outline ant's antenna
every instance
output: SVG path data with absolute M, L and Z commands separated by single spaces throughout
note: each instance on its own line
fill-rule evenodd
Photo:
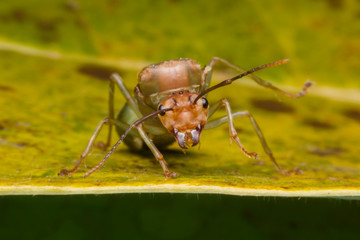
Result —
M 230 84 L 234 81 L 252 73 L 260 70 L 268 68 L 277 66 L 289 62 L 289 59 L 285 59 L 277 61 L 271 63 L 259 66 L 243 73 L 239 75 L 233 77 L 229 79 L 225 80 L 214 86 L 207 89 L 199 94 L 194 101 L 194 104 L 203 96 L 207 94 L 207 93 L 216 89 Z
M 168 111 L 172 111 L 174 109 L 172 108 L 165 108 L 154 112 L 139 119 L 130 125 L 129 127 L 120 138 L 112 148 L 106 155 L 103 159 L 98 165 L 94 167 L 90 170 L 84 175 L 84 178 L 88 177 L 88 176 L 100 168 L 106 161 L 115 150 L 121 142 L 122 142 L 132 129 L 136 127 L 146 120 L 150 118 L 159 114 L 164 113 Z

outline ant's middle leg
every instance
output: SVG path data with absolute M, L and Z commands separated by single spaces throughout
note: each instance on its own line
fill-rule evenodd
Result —
M 69 176 L 76 172 L 85 158 L 88 156 L 92 149 L 94 145 L 104 150 L 111 144 L 112 125 L 113 125 L 115 121 L 114 116 L 114 82 L 110 80 L 109 93 L 109 103 L 108 101 L 109 109 L 109 116 L 101 121 L 100 122 L 92 135 L 84 151 L 80 156 L 80 157 L 74 167 L 70 170 L 63 169 L 57 174 L 60 176 Z M 95 144 L 95 141 L 97 137 L 100 133 L 104 125 L 109 125 L 109 130 L 107 140 L 105 144 L 101 141 Z
M 116 84 L 125 98 L 125 99 L 133 111 L 134 111 L 138 118 L 141 118 L 142 116 L 133 97 L 132 98 L 129 92 L 125 86 L 121 77 L 117 73 L 113 73 L 110 78 L 109 97 L 109 117 L 107 117 L 113 121 L 117 121 L 115 120 L 114 109 L 114 93 L 115 89 L 114 85 Z M 109 130 L 108 134 L 107 141 L 105 144 L 101 141 L 100 141 L 95 145 L 98 147 L 102 149 L 102 150 L 106 150 L 111 144 L 112 126 L 114 124 L 109 124 Z
M 166 177 L 169 178 L 175 178 L 179 175 L 175 172 L 170 172 L 167 167 L 167 164 L 162 154 L 161 153 L 149 137 L 146 133 L 141 124 L 137 128 L 140 135 L 143 140 L 149 148 L 153 154 L 160 164 L 163 170 Z

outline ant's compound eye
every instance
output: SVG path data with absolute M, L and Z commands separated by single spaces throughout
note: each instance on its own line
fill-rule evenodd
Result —
M 162 110 L 165 109 L 163 105 L 160 105 L 158 109 L 158 110 Z M 160 115 L 160 116 L 164 116 L 165 114 L 165 112 L 161 112 Z
M 206 98 L 202 98 L 202 102 L 203 108 L 206 108 L 204 109 L 208 108 L 208 102 Z

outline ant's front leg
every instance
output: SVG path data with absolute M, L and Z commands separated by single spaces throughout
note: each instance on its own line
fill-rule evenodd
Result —
M 166 177 L 171 178 L 175 178 L 179 175 L 175 172 L 171 172 L 168 170 L 166 161 L 165 161 L 163 156 L 146 133 L 143 128 L 142 125 L 140 125 L 136 127 L 141 137 L 146 144 L 152 152 L 153 154 L 160 164 L 163 170 Z
M 221 125 L 222 124 L 232 121 L 233 118 L 240 117 L 248 117 L 250 120 L 252 125 L 255 130 L 264 150 L 269 157 L 270 159 L 273 163 L 277 171 L 284 175 L 288 175 L 292 173 L 298 174 L 302 173 L 300 172 L 302 171 L 296 168 L 289 171 L 286 171 L 281 168 L 277 163 L 275 158 L 270 148 L 267 143 L 263 134 L 259 126 L 253 116 L 247 111 L 240 111 L 238 112 L 232 113 L 230 118 L 229 119 L 229 115 L 212 120 L 207 123 L 205 129 L 209 129 L 214 128 Z M 213 105 L 214 107 L 215 108 L 209 110 L 211 115 L 219 108 L 221 102 L 216 103 L 218 104 Z
M 178 176 L 178 174 L 174 172 L 170 172 L 167 167 L 167 164 L 163 157 L 163 156 L 153 143 L 151 139 L 148 136 L 142 126 L 143 125 L 139 123 L 139 120 L 137 121 L 131 125 L 129 127 L 112 148 L 106 155 L 100 163 L 87 172 L 83 177 L 87 177 L 97 170 L 102 167 L 110 156 L 124 139 L 129 133 L 130 133 L 131 129 L 136 128 L 138 131 L 141 137 L 150 149 L 154 155 L 155 157 L 159 162 L 163 169 L 165 176 L 169 178 L 174 178 Z
M 113 102 L 114 94 L 113 96 L 114 86 L 114 82 L 118 86 L 121 92 L 125 98 L 127 102 L 133 111 L 134 111 L 138 118 L 139 118 L 143 117 L 139 110 L 137 105 L 134 99 L 130 94 L 124 84 L 121 77 L 117 74 L 116 73 L 111 75 L 110 88 L 109 107 L 110 105 L 109 111 L 111 112 L 111 116 L 113 116 Z M 164 160 L 163 156 L 145 132 L 141 124 L 137 125 L 136 127 L 140 135 L 143 140 L 151 150 L 155 157 L 159 162 L 162 167 L 166 177 L 167 177 L 171 178 L 179 176 L 174 172 L 170 172 L 167 167 L 166 161 Z M 109 132 L 108 144 L 109 143 L 110 145 L 110 137 L 111 132 Z M 93 171 L 89 172 L 91 173 L 84 175 L 86 176 L 90 175 Z M 96 169 L 97 169 L 101 166 L 97 166 Z
M 263 134 L 259 126 L 253 116 L 247 111 L 242 111 L 240 112 L 233 113 L 237 115 L 235 116 L 244 117 L 248 117 L 250 120 L 252 125 L 256 132 L 264 150 L 268 156 L 269 156 L 275 167 L 277 171 L 284 175 L 288 175 L 292 173 L 299 174 L 303 173 L 302 172 L 300 169 L 296 168 L 293 169 L 289 171 L 284 170 L 278 165 L 274 156 L 271 150 L 267 144 Z

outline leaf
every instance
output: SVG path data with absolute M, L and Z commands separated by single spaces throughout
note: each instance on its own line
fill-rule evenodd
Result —
M 124 2 L 61 1 L 41 2 L 33 0 L 8 2 L 0 4 L 0 157 L 2 166 L 0 170 L 0 194 L 64 194 L 130 192 L 202 192 L 244 195 L 311 196 L 359 196 L 359 139 L 357 135 L 360 129 L 359 89 L 340 89 L 334 87 L 357 87 L 359 63 L 356 51 L 359 39 L 355 18 L 356 2 L 341 4 L 342 12 L 324 3 L 300 3 L 296 6 L 249 3 L 246 7 L 233 2 L 219 6 L 216 2 L 207 3 L 168 2 L 160 1 L 155 4 L 149 1 L 140 4 Z M 287 90 L 295 92 L 300 90 L 302 82 L 309 77 L 319 86 L 311 90 L 311 94 L 300 99 L 289 99 L 278 96 L 272 91 L 255 86 L 245 79 L 230 87 L 220 89 L 209 96 L 210 104 L 225 97 L 230 101 L 233 111 L 248 110 L 254 115 L 280 165 L 285 169 L 301 168 L 303 175 L 283 176 L 277 173 L 263 150 L 248 119 L 236 119 L 240 139 L 248 150 L 258 152 L 261 158 L 257 161 L 246 158 L 234 144 L 230 145 L 227 124 L 202 133 L 200 150 L 192 147 L 185 156 L 175 144 L 163 153 L 170 169 L 180 174 L 178 179 L 166 179 L 159 165 L 150 152 L 133 153 L 122 145 L 99 171 L 84 180 L 83 174 L 102 159 L 106 153 L 96 148 L 86 160 L 87 169 L 81 168 L 73 177 L 63 178 L 56 176 L 60 169 L 73 167 L 98 123 L 107 116 L 108 83 L 106 79 L 114 71 L 122 75 L 128 88 L 133 89 L 136 84 L 137 72 L 147 64 L 173 58 L 191 57 L 206 65 L 214 54 L 225 58 L 236 64 L 243 62 L 243 67 L 248 68 L 282 58 L 292 58 L 291 64 L 259 73 L 265 79 L 291 85 Z M 236 73 L 224 70 L 215 73 L 214 82 Z M 125 101 L 117 90 L 116 106 L 119 110 Z M 107 138 L 103 132 L 98 140 Z M 114 133 L 113 142 L 118 138 Z
M 357 157 L 360 151 L 357 147 L 358 137 L 354 132 L 360 131 L 358 105 L 334 101 L 310 95 L 296 100 L 281 98 L 269 90 L 237 84 L 232 87 L 220 89 L 208 98 L 211 103 L 224 96 L 230 101 L 233 110 L 248 109 L 258 121 L 280 165 L 288 169 L 298 167 L 304 171 L 304 175 L 283 176 L 276 172 L 263 150 L 248 119 L 236 119 L 240 138 L 248 150 L 258 152 L 262 158 L 259 162 L 246 158 L 235 145 L 229 145 L 228 128 L 225 124 L 213 130 L 206 131 L 202 134 L 200 151 L 192 147 L 185 156 L 175 144 L 163 153 L 170 169 L 179 173 L 180 177 L 176 179 L 166 179 L 159 165 L 150 152 L 132 153 L 123 144 L 102 168 L 85 180 L 82 176 L 87 170 L 82 167 L 73 177 L 65 178 L 56 176 L 60 169 L 73 166 L 77 158 L 83 150 L 98 122 L 107 116 L 108 83 L 102 78 L 114 71 L 119 72 L 126 80 L 126 85 L 132 88 L 136 85 L 136 72 L 75 61 L 52 60 L 40 57 L 26 56 L 8 52 L 1 52 L 1 91 L 0 148 L 2 167 L 0 171 L 2 194 L 25 194 L 103 193 L 116 192 L 202 192 L 255 195 L 357 195 L 360 181 Z M 86 160 L 86 164 L 90 167 L 98 163 L 105 153 L 95 148 L 92 153 Z M 116 104 L 119 109 L 124 102 L 120 95 L 116 97 Z M 105 139 L 105 134 L 101 134 L 100 139 Z

